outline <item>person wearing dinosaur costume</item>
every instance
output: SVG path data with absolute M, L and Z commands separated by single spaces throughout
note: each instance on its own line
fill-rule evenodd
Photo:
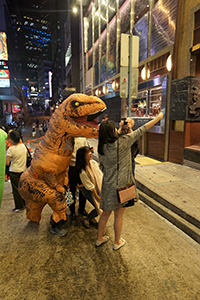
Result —
M 93 120 L 106 109 L 105 103 L 97 97 L 93 96 L 89 96 L 82 94 L 73 94 L 65 100 L 53 114 L 50 121 L 49 128 L 41 142 L 37 145 L 30 167 L 24 171 L 20 178 L 19 187 L 19 193 L 26 202 L 27 218 L 35 222 L 39 222 L 41 218 L 41 213 L 46 203 L 53 209 L 53 214 L 51 222 L 52 226 L 50 232 L 57 235 L 62 236 L 66 235 L 67 231 L 60 226 L 62 220 L 66 220 L 66 209 L 65 190 L 64 186 L 68 183 L 67 171 L 72 155 L 74 143 L 74 137 L 82 136 L 90 138 L 98 136 L 98 123 Z

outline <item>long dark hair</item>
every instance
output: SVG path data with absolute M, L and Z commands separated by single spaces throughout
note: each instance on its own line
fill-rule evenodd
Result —
M 76 171 L 77 169 L 78 173 L 81 173 L 82 169 L 84 170 L 86 169 L 86 165 L 87 165 L 86 159 L 85 157 L 89 150 L 89 147 L 85 146 L 83 147 L 82 147 L 77 150 L 76 159 Z
M 109 143 L 114 143 L 118 138 L 118 133 L 117 135 L 116 130 L 115 123 L 112 121 L 105 121 L 101 123 L 99 130 L 99 135 L 98 152 L 99 154 L 104 155 L 103 148 L 104 144 Z

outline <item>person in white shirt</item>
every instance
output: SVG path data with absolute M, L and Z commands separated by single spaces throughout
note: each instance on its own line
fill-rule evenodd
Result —
M 98 225 L 97 221 L 94 218 L 101 214 L 101 211 L 99 207 L 100 198 L 102 181 L 103 174 L 99 168 L 98 163 L 94 160 L 92 158 L 92 149 L 94 148 L 90 148 L 87 146 L 78 149 L 76 157 L 76 166 L 77 170 L 79 173 L 81 181 L 83 185 L 83 193 L 85 197 L 94 207 L 94 208 L 87 216 L 83 221 L 83 225 L 87 228 L 89 228 L 91 224 L 92 225 Z
M 20 142 L 20 137 L 19 133 L 15 130 L 14 130 L 10 132 L 10 138 L 13 144 L 7 151 L 6 156 L 6 164 L 8 167 L 10 163 L 9 171 L 11 182 L 14 200 L 15 204 L 15 208 L 11 210 L 13 211 L 11 212 L 20 212 L 24 211 L 25 207 L 25 202 L 20 195 L 18 191 L 18 187 L 19 181 L 21 174 L 25 171 L 26 167 L 27 157 L 27 150 L 24 144 Z
M 32 137 L 35 137 L 36 135 L 36 125 L 35 121 L 32 125 Z

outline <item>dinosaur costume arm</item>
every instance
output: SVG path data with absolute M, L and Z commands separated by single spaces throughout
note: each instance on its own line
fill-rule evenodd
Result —
M 52 188 L 54 188 L 59 192 L 64 194 L 65 192 L 65 188 L 63 187 L 58 183 L 56 174 L 52 173 L 44 173 L 44 177 L 47 184 Z

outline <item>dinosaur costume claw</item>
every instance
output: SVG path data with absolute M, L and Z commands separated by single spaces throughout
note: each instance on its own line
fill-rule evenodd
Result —
M 50 120 L 49 128 L 41 142 L 37 146 L 30 166 L 21 176 L 19 184 L 19 192 L 27 204 L 27 218 L 38 223 L 41 218 L 41 213 L 43 208 L 47 203 L 53 209 L 53 220 L 57 223 L 62 220 L 66 220 L 66 203 L 64 195 L 65 192 L 64 185 L 67 185 L 68 179 L 67 172 L 74 146 L 74 138 L 79 136 L 91 138 L 98 136 L 98 124 L 94 119 L 106 109 L 105 103 L 100 99 L 94 96 L 89 96 L 82 94 L 72 94 L 59 106 L 52 116 Z

